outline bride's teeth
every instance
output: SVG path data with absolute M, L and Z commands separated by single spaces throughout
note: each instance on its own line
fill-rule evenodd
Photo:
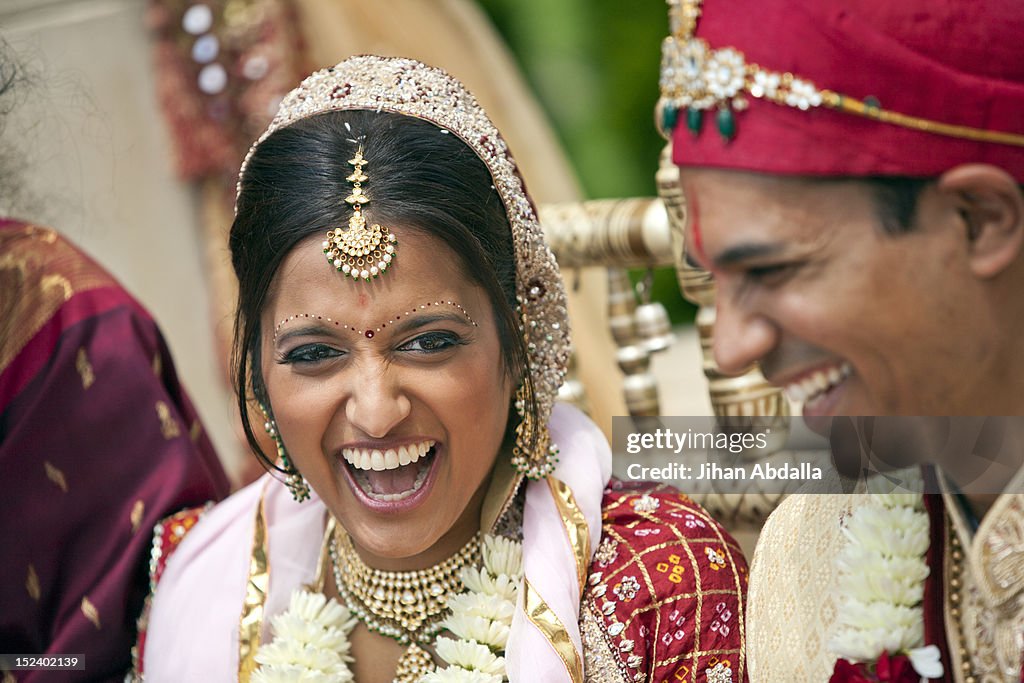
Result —
M 363 449 L 359 448 L 343 449 L 342 458 L 357 470 L 367 470 L 380 471 L 394 469 L 415 463 L 421 458 L 425 456 L 435 444 L 434 440 L 415 444 L 407 444 L 394 449 L 381 450 L 377 449 Z
M 785 392 L 792 401 L 797 402 L 803 402 L 806 396 L 805 393 L 799 384 L 793 384 L 786 387 Z
M 839 382 L 842 377 L 840 370 L 834 367 L 829 370 L 828 375 L 828 380 L 830 384 L 834 384 Z
M 371 454 L 371 466 L 374 471 L 381 471 L 385 469 L 385 465 L 383 453 L 379 450 L 373 450 Z

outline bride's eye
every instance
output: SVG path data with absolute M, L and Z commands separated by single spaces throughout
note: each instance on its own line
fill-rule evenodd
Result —
M 452 332 L 446 331 L 431 331 L 418 336 L 410 340 L 399 347 L 399 350 L 421 353 L 435 353 L 447 350 L 466 343 L 460 336 Z
M 308 365 L 317 363 L 343 355 L 343 352 L 324 344 L 306 344 L 297 347 L 283 354 L 277 359 L 279 363 L 286 364 Z

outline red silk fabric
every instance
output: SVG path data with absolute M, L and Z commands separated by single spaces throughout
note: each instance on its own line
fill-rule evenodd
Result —
M 148 587 L 146 568 L 154 524 L 177 509 L 226 496 L 230 484 L 187 396 L 178 381 L 168 349 L 154 321 L 142 307 L 102 269 L 57 234 L 45 229 L 0 219 L 0 307 L 7 316 L 0 352 L 9 362 L 0 368 L 0 494 L 3 503 L 0 530 L 5 556 L 0 568 L 0 650 L 14 654 L 84 654 L 86 671 L 23 671 L 16 674 L 18 681 L 121 681 L 129 667 L 136 624 Z M 22 346 L 17 337 L 39 310 L 55 282 L 63 300 Z

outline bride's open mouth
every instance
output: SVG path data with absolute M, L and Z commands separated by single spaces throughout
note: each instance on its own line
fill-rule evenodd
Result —
M 436 459 L 437 450 L 435 441 L 428 440 L 385 449 L 361 448 L 343 448 L 342 455 L 344 465 L 358 489 L 370 500 L 382 503 L 394 503 L 412 498 L 424 487 Z

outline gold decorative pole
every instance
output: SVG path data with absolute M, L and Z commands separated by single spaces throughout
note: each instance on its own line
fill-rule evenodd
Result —
M 756 364 L 735 376 L 723 373 L 713 359 L 713 345 L 716 289 L 713 278 L 708 271 L 691 266 L 685 259 L 685 235 L 686 203 L 679 180 L 679 169 L 671 160 L 671 143 L 662 152 L 656 179 L 658 193 L 664 205 L 670 229 L 672 253 L 676 267 L 677 277 L 684 297 L 699 307 L 696 322 L 701 345 L 704 373 L 707 378 L 712 406 L 716 417 L 730 419 L 730 424 L 737 425 L 737 418 L 750 418 L 751 426 L 772 426 L 772 434 L 778 436 L 778 447 L 782 447 L 788 432 L 789 403 L 782 391 L 766 381 Z

